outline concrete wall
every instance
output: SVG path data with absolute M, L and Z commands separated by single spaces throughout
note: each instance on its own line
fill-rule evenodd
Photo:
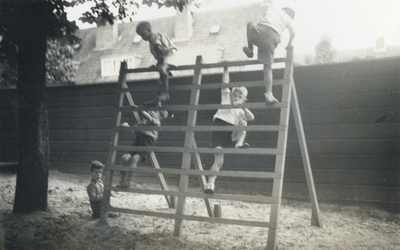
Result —
M 319 200 L 361 201 L 382 201 L 393 204 L 399 204 L 399 190 L 400 176 L 399 172 L 400 110 L 400 59 L 386 59 L 352 63 L 295 67 L 294 75 L 317 192 Z M 51 167 L 70 173 L 87 173 L 89 161 L 96 159 L 106 163 L 114 107 L 117 101 L 115 84 L 56 87 L 48 88 L 48 103 L 51 149 Z M 14 161 L 18 158 L 17 122 L 15 91 L 0 91 L 0 161 Z M 284 186 L 284 197 L 296 197 L 300 198 L 308 196 L 297 137 L 291 116 Z M 236 156 L 226 157 L 224 170 L 272 171 L 274 164 L 274 157 L 258 156 Z M 276 143 L 276 134 L 263 132 L 248 132 L 247 141 L 254 147 L 273 147 Z M 182 146 L 184 133 L 174 132 L 161 132 L 158 145 L 169 146 Z M 156 153 L 160 164 L 165 167 L 179 168 L 182 156 L 178 154 Z M 275 123 L 280 115 L 277 111 L 254 111 L 256 119 L 252 124 Z M 231 81 L 243 81 L 251 79 L 262 79 L 262 72 L 231 73 Z M 219 103 L 220 95 L 218 90 L 201 92 L 201 103 Z M 175 112 L 173 117 L 165 122 L 170 125 L 186 125 L 186 116 L 185 112 Z M 198 146 L 209 147 L 211 132 L 195 133 Z M 189 99 L 188 92 L 171 93 L 171 103 L 187 103 Z M 250 88 L 248 98 L 250 102 L 262 100 L 263 88 Z M 198 113 L 198 124 L 211 124 L 211 119 L 215 111 L 207 111 Z M 203 84 L 221 81 L 221 74 L 203 76 Z M 133 93 L 135 101 L 140 103 L 153 97 L 153 94 Z M 178 78 L 172 80 L 172 84 L 191 84 L 191 78 Z M 213 155 L 201 155 L 207 170 L 212 163 Z M 121 134 L 121 144 L 129 145 L 132 139 L 130 134 Z M 220 178 L 220 183 L 228 186 L 237 181 Z M 155 84 L 154 80 L 135 84 L 140 85 Z M 282 77 L 282 71 L 275 70 L 275 78 Z M 273 90 L 278 96 L 281 90 L 277 87 Z M 128 113 L 123 120 L 130 122 Z M 248 188 L 255 182 L 248 180 Z

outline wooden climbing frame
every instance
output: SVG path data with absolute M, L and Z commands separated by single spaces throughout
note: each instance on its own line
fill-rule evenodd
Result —
M 175 220 L 174 235 L 179 237 L 182 233 L 182 224 L 186 220 L 260 227 L 268 227 L 267 249 L 271 250 L 276 249 L 277 230 L 279 223 L 279 214 L 281 202 L 288 133 L 290 108 L 292 110 L 300 146 L 307 183 L 312 206 L 312 225 L 321 226 L 320 214 L 300 112 L 293 76 L 293 49 L 288 49 L 286 58 L 279 58 L 274 61 L 285 63 L 284 75 L 283 79 L 274 80 L 274 85 L 282 85 L 282 97 L 280 102 L 272 105 L 266 105 L 265 102 L 244 104 L 242 108 L 257 109 L 280 109 L 280 119 L 278 125 L 250 125 L 245 127 L 233 126 L 214 126 L 196 125 L 198 110 L 214 110 L 224 108 L 232 108 L 232 105 L 210 104 L 199 104 L 200 91 L 207 89 L 221 89 L 221 84 L 202 84 L 202 69 L 223 68 L 223 82 L 228 87 L 264 87 L 263 81 L 230 82 L 228 68 L 231 67 L 260 64 L 258 61 L 240 61 L 203 64 L 201 56 L 197 57 L 195 65 L 178 66 L 175 70 L 194 70 L 192 85 L 170 86 L 171 91 L 190 90 L 190 103 L 185 105 L 165 105 L 162 110 L 173 111 L 188 111 L 186 126 L 167 126 L 157 127 L 149 126 L 121 128 L 121 120 L 122 112 L 127 109 L 133 112 L 134 117 L 139 120 L 138 112 L 144 110 L 161 110 L 158 107 L 151 108 L 135 107 L 131 93 L 138 88 L 126 86 L 126 74 L 155 71 L 149 68 L 127 69 L 125 62 L 121 64 L 119 80 L 118 98 L 113 125 L 106 169 L 105 190 L 101 216 L 101 221 L 106 221 L 108 212 L 116 212 L 170 218 Z M 278 133 L 277 148 L 252 148 L 244 149 L 230 148 L 218 149 L 197 147 L 195 139 L 195 132 L 206 131 L 210 132 L 219 130 L 234 131 L 244 130 L 249 131 L 272 131 Z M 134 171 L 138 173 L 156 173 L 162 190 L 150 190 L 133 188 L 123 189 L 112 186 L 114 171 L 132 171 L 131 168 L 118 165 L 116 159 L 117 152 L 133 151 L 150 151 L 150 162 L 154 168 L 137 167 Z M 227 154 L 260 155 L 275 155 L 275 167 L 273 172 L 245 171 L 208 171 L 203 169 L 200 154 L 213 154 L 217 152 Z M 264 196 L 225 194 L 218 193 L 210 194 L 203 193 L 206 176 L 210 175 L 241 178 L 273 179 L 271 197 Z M 119 132 L 128 130 L 133 131 L 143 130 L 176 131 L 185 132 L 184 146 L 180 147 L 172 147 L 154 146 L 150 147 L 128 146 L 119 145 Z M 211 199 L 253 202 L 271 204 L 269 222 L 222 218 L 215 213 Z M 169 207 L 175 209 L 175 213 L 158 212 L 133 209 L 112 207 L 110 203 L 110 197 L 111 191 L 127 192 L 157 195 L 164 195 Z M 181 169 L 161 168 L 154 152 L 182 153 Z M 204 199 L 208 217 L 185 214 L 186 201 L 188 197 Z M 178 191 L 169 190 L 163 174 L 170 174 L 179 175 L 179 187 Z M 188 190 L 189 176 L 198 176 L 202 193 Z M 123 105 L 125 96 L 128 101 L 129 107 Z M 174 197 L 177 197 L 176 208 Z M 193 162 L 194 169 L 190 169 Z

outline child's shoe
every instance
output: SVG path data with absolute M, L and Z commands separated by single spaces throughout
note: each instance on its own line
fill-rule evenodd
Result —
M 243 51 L 246 55 L 248 58 L 252 58 L 254 55 L 253 51 L 251 50 L 246 46 L 244 48 L 243 46 Z
M 157 98 L 156 98 L 152 100 L 144 103 L 144 106 L 149 107 L 162 107 L 162 105 L 161 100 L 160 100 Z
M 269 104 L 277 103 L 278 101 L 273 95 L 272 93 L 266 93 L 264 94 L 266 99 L 266 103 Z
M 121 180 L 119 184 L 116 185 L 116 187 L 126 189 L 130 188 L 130 181 L 125 180 Z
M 243 145 L 239 146 L 237 146 L 237 148 L 246 149 L 251 147 L 249 143 L 244 143 Z
M 204 193 L 210 194 L 214 194 L 215 184 L 213 183 L 207 183 L 206 185 L 205 183 L 204 189 L 205 187 Z
M 170 99 L 168 92 L 159 92 L 156 98 L 157 99 L 159 99 L 161 101 L 169 101 Z

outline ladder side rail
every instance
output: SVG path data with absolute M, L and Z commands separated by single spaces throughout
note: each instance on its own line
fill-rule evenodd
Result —
M 287 107 L 281 108 L 279 125 L 286 125 L 286 130 L 278 132 L 278 150 L 282 153 L 276 155 L 275 164 L 275 171 L 281 178 L 275 178 L 273 181 L 272 197 L 278 199 L 278 203 L 271 205 L 270 217 L 270 221 L 275 227 L 268 230 L 267 250 L 275 250 L 276 248 L 277 231 L 279 222 L 279 215 L 281 203 L 282 192 L 283 186 L 284 170 L 286 157 L 288 130 L 289 119 L 290 109 L 288 105 Z M 290 104 L 291 98 L 291 90 L 293 66 L 293 58 L 292 54 L 293 50 L 287 50 L 287 60 L 284 72 L 284 81 L 285 83 L 282 88 L 282 102 Z
M 199 153 L 193 153 L 192 158 L 193 163 L 195 168 L 196 169 L 200 171 L 204 171 L 201 159 Z M 204 199 L 209 218 L 210 217 L 214 217 L 214 213 L 213 206 L 212 202 L 207 198 Z M 206 178 L 202 173 L 201 175 L 197 175 L 198 177 L 199 182 L 202 193 L 205 189 L 204 187 L 206 183 L 207 183 Z M 197 148 L 197 145 L 195 139 L 192 146 L 193 148 Z
M 164 177 L 163 173 L 159 172 L 157 172 L 156 175 L 162 189 L 162 190 L 167 191 L 169 191 L 169 188 Z M 149 159 L 152 165 L 155 169 L 156 170 L 160 170 L 161 168 L 155 155 L 154 151 L 151 151 L 149 155 L 150 156 Z M 169 207 L 171 208 L 175 208 L 175 204 L 174 197 L 165 195 L 165 198 Z M 135 168 L 135 172 L 137 172 L 136 170 Z
M 115 165 L 115 161 L 117 152 L 115 148 L 118 144 L 119 135 L 119 131 L 112 129 L 110 142 L 108 155 L 106 169 L 105 168 L 106 173 L 105 182 L 105 187 L 111 186 L 113 178 L 114 170 L 107 171 L 107 167 Z M 101 222 L 106 222 L 108 218 L 108 212 L 107 212 L 110 208 L 110 201 L 111 191 L 107 190 L 104 190 L 103 197 L 100 219 Z M 121 87 L 126 80 L 126 61 L 124 67 L 122 62 L 121 65 L 118 83 Z M 119 127 L 121 123 L 121 118 L 122 114 L 121 110 L 114 113 L 114 118 L 115 123 L 111 127 Z M 121 107 L 123 106 L 124 97 L 124 93 L 120 93 L 117 102 L 116 106 Z
M 136 107 L 135 102 L 134 104 L 133 98 L 130 92 L 126 82 L 126 76 L 121 82 L 120 86 L 121 86 L 120 92 L 125 93 L 125 94 L 129 104 L 132 107 Z M 157 175 L 156 175 L 163 190 L 168 190 L 168 186 L 162 173 L 157 173 Z M 154 168 L 160 168 L 160 166 L 156 157 L 153 151 L 151 151 L 149 157 L 150 155 L 149 159 L 151 163 Z M 165 196 L 167 203 L 170 208 L 175 208 L 175 205 L 174 198 L 172 197 Z M 139 123 L 140 119 L 140 117 L 137 111 L 133 110 L 133 114 L 137 124 Z M 127 69 L 127 64 L 124 60 L 124 62 L 121 62 L 121 67 L 126 73 Z M 146 129 L 141 126 L 138 130 L 144 130 Z M 154 126 L 148 129 L 153 131 Z M 131 171 L 131 168 L 130 170 L 127 171 Z
M 187 131 L 185 134 L 185 138 L 184 147 L 188 148 L 192 148 L 194 141 L 194 131 Z M 179 183 L 179 191 L 183 192 L 187 191 L 189 179 L 189 175 L 181 175 Z M 179 197 L 178 199 L 176 213 L 178 216 L 184 214 L 185 210 L 185 205 L 186 197 Z M 191 157 L 191 153 L 183 153 L 182 160 L 181 169 L 190 169 Z M 190 126 L 196 126 L 197 110 L 193 110 L 188 112 L 187 125 Z M 200 94 L 200 90 L 192 90 L 190 97 L 190 105 L 198 105 L 199 101 Z M 180 236 L 182 231 L 182 227 L 183 219 L 176 219 L 174 227 L 174 236 Z M 201 71 L 201 67 L 195 70 L 192 83 L 195 85 L 201 84 L 201 77 L 202 79 Z M 196 61 L 196 65 L 202 65 L 202 57 L 197 55 Z
M 315 186 L 311 167 L 307 145 L 301 115 L 296 91 L 294 81 L 292 87 L 292 105 L 291 103 L 298 138 L 302 157 L 303 165 L 305 173 L 308 189 L 310 197 L 312 208 L 311 224 L 317 226 L 322 226 L 318 201 Z

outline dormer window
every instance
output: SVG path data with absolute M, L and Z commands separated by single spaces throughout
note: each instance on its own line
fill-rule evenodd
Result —
M 220 25 L 213 25 L 210 30 L 210 33 L 213 34 L 217 34 L 220 30 L 221 26 L 220 28 Z
M 137 68 L 140 64 L 142 60 L 143 56 L 134 55 L 136 56 L 124 56 L 109 58 L 111 57 L 103 58 L 101 60 L 101 77 L 117 76 L 119 75 L 120 65 L 122 61 L 126 61 L 127 63 L 127 67 L 130 68 Z

